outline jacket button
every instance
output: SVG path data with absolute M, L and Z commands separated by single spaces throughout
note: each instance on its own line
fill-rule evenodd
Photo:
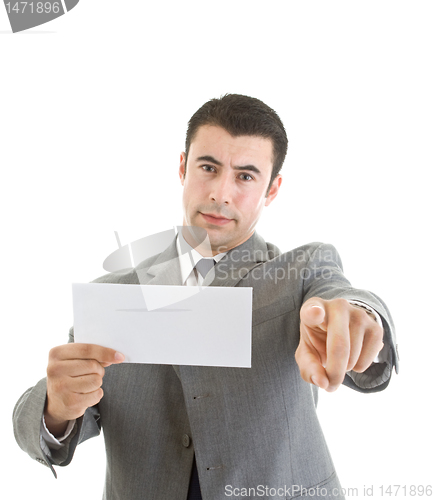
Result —
M 191 442 L 190 438 L 187 434 L 183 434 L 182 439 L 182 443 L 184 447 L 188 448 Z

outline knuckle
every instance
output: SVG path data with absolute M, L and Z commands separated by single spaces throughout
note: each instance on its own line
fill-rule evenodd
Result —
M 311 369 L 310 371 L 309 366 L 305 359 L 301 354 L 299 349 L 298 348 L 295 354 L 295 359 L 298 366 L 301 378 L 305 381 L 310 383 Z
M 102 383 L 102 377 L 97 374 L 93 374 L 91 377 L 91 383 L 92 387 L 99 388 L 101 387 Z
M 52 360 L 57 359 L 58 357 L 61 346 L 56 346 L 52 348 L 51 348 L 49 352 L 49 359 Z
M 370 343 L 378 345 L 381 345 L 383 341 L 383 333 L 382 329 L 380 325 L 376 324 L 366 332 L 366 338 Z
M 377 323 L 376 322 L 372 330 L 373 332 L 373 336 L 377 339 L 381 341 L 383 340 L 383 334 L 384 336 L 383 328 Z
M 83 393 L 87 393 L 92 392 L 100 388 L 102 384 L 102 377 L 97 374 L 90 374 L 85 376 L 80 377 L 78 386 L 78 390 Z
M 351 313 L 351 322 L 353 326 L 357 327 L 361 327 L 366 323 L 368 319 L 366 313 L 360 309 L 352 308 Z
M 91 365 L 90 365 L 92 372 L 93 373 L 101 375 L 99 376 L 104 376 L 105 372 L 104 368 L 102 366 L 97 360 L 94 359 L 90 361 Z
M 303 380 L 307 382 L 310 382 L 310 376 L 308 370 L 305 368 L 307 367 L 301 366 L 299 364 L 299 368 L 300 374 Z
M 334 306 L 340 309 L 347 309 L 349 304 L 347 300 L 343 298 L 335 298 L 337 299 L 333 299 L 332 303 L 333 301 Z
M 92 404 L 96 404 L 100 402 L 104 395 L 104 392 L 102 388 L 100 388 L 96 391 L 95 391 Z
M 49 379 L 54 379 L 59 377 L 60 376 L 61 368 L 60 362 L 50 360 L 47 366 L 46 372 Z
M 345 308 L 348 304 L 348 301 L 346 299 L 342 298 L 336 298 L 335 300 L 337 304 L 341 305 L 339 306 L 345 306 Z
M 47 377 L 50 378 L 54 378 L 56 374 L 57 370 L 56 371 L 56 366 L 54 363 L 50 362 L 49 363 L 46 370 L 47 374 Z

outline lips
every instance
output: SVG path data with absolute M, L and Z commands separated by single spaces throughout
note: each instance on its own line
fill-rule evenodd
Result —
M 201 213 L 202 217 L 206 220 L 205 221 L 211 224 L 216 225 L 222 226 L 227 224 L 231 222 L 233 219 L 231 219 L 212 214 Z

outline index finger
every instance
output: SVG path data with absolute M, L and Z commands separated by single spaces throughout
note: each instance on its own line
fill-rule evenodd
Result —
M 330 384 L 327 390 L 331 392 L 336 390 L 344 380 L 349 360 L 350 352 L 350 342 L 349 319 L 342 312 L 332 311 L 328 311 L 327 334 L 327 359 L 325 368 Z
M 53 348 L 50 352 L 50 356 L 60 360 L 89 359 L 94 359 L 103 365 L 101 366 L 108 366 L 114 363 L 121 363 L 125 359 L 124 355 L 111 348 L 101 346 L 94 344 L 72 343 Z

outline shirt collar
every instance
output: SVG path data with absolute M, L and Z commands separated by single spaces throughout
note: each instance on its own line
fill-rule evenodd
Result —
M 196 265 L 200 260 L 204 258 L 200 253 L 189 245 L 184 238 L 181 231 L 179 231 L 176 242 L 176 246 L 178 254 L 182 279 L 182 283 L 184 284 Z M 225 253 L 220 253 L 212 257 L 217 263 L 225 256 L 227 252 L 223 252 Z M 187 249 L 188 251 L 182 253 L 181 248 L 181 240 L 182 242 L 182 247 Z

